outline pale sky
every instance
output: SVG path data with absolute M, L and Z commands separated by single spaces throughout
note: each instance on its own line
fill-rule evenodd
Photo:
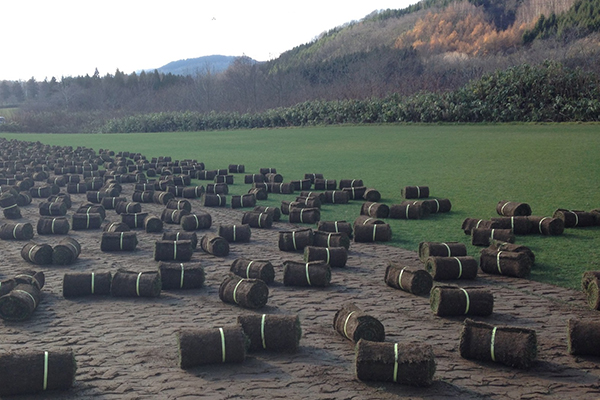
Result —
M 0 3 L 0 80 L 27 80 L 33 77 L 39 81 L 53 77 L 92 75 L 97 67 L 102 76 L 108 73 L 113 74 L 117 69 L 128 74 L 137 70 L 158 68 L 172 61 L 216 54 L 231 56 L 245 55 L 262 62 L 275 58 L 281 53 L 309 42 L 323 32 L 352 21 L 361 19 L 376 9 L 403 9 L 419 0 L 253 0 L 179 0 L 161 1 L 135 0 L 13 0 Z

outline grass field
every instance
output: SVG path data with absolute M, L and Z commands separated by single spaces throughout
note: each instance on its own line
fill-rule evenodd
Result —
M 347 126 L 235 131 L 103 135 L 69 134 L 4 134 L 0 136 L 57 145 L 83 146 L 141 153 L 148 157 L 171 156 L 175 159 L 195 159 L 205 162 L 207 169 L 226 168 L 230 164 L 245 164 L 246 173 L 257 173 L 260 167 L 276 168 L 286 181 L 302 179 L 305 173 L 321 173 L 329 179 L 362 179 L 366 186 L 378 189 L 382 195 L 381 201 L 389 205 L 401 202 L 400 189 L 408 185 L 428 185 L 432 197 L 451 199 L 453 207 L 451 213 L 434 215 L 422 220 L 388 220 L 393 230 L 393 245 L 416 250 L 420 241 L 461 241 L 467 243 L 471 255 L 477 256 L 480 249 L 470 245 L 470 239 L 460 229 L 462 221 L 468 217 L 487 219 L 496 216 L 495 205 L 500 199 L 530 203 L 534 215 L 550 216 L 558 208 L 585 210 L 600 208 L 600 125 L 574 124 L 553 125 L 415 125 Z M 582 271 L 600 268 L 600 227 L 565 230 L 565 235 L 556 237 L 518 236 L 516 242 L 529 246 L 537 255 L 531 279 L 578 289 Z M 351 222 L 359 213 L 361 202 L 355 201 L 348 205 L 323 205 L 321 220 L 345 219 Z M 243 184 L 243 175 L 237 175 L 235 184 L 230 187 L 231 194 L 245 194 L 250 186 Z M 275 206 L 296 196 L 272 194 L 264 204 Z

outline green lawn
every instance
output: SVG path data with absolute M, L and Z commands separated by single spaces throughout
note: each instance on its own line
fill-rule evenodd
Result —
M 148 157 L 171 156 L 175 159 L 193 158 L 205 162 L 207 169 L 226 168 L 230 164 L 244 164 L 248 173 L 257 173 L 260 167 L 275 167 L 286 181 L 302 179 L 305 173 L 321 173 L 329 179 L 362 179 L 366 186 L 378 189 L 382 195 L 382 202 L 390 205 L 401 202 L 400 189 L 407 185 L 428 185 L 432 197 L 449 198 L 453 205 L 452 213 L 433 215 L 423 220 L 389 220 L 393 230 L 393 245 L 416 250 L 420 241 L 462 241 L 468 244 L 470 254 L 476 256 L 480 249 L 470 245 L 470 239 L 459 229 L 466 216 L 487 219 L 496 216 L 495 205 L 500 200 L 529 202 L 535 215 L 549 216 L 558 208 L 588 210 L 600 207 L 600 124 L 516 125 L 412 125 L 348 126 L 206 132 L 129 134 L 18 134 L 0 134 L 4 137 L 60 145 L 82 146 L 143 153 Z M 537 257 L 531 279 L 578 288 L 582 271 L 600 268 L 600 227 L 580 229 L 567 229 L 564 235 L 556 237 L 518 236 L 517 242 L 531 247 Z M 351 221 L 359 214 L 361 202 L 355 201 L 348 205 L 324 205 L 322 211 L 322 220 L 345 219 Z M 250 186 L 243 184 L 243 175 L 237 175 L 235 184 L 230 188 L 233 194 L 244 194 Z M 296 196 L 272 195 L 264 204 L 275 206 Z

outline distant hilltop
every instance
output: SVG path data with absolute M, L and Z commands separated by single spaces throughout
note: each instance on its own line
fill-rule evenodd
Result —
M 159 68 L 155 68 L 161 73 L 167 74 L 170 73 L 176 75 L 188 75 L 205 74 L 208 70 L 212 73 L 217 73 L 226 70 L 229 66 L 238 56 L 210 55 L 212 56 L 205 56 L 175 61 L 169 63 Z M 155 69 L 150 69 L 145 72 L 153 72 Z

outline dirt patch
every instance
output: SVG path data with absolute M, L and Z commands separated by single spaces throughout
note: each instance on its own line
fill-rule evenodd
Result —
M 494 292 L 495 304 L 491 317 L 477 319 L 493 324 L 519 326 L 537 330 L 539 359 L 530 370 L 522 371 L 499 365 L 461 359 L 458 349 L 463 318 L 440 318 L 432 314 L 427 296 L 416 296 L 386 286 L 384 280 L 387 263 L 393 261 L 413 266 L 422 266 L 416 253 L 380 244 L 351 243 L 347 267 L 333 270 L 331 287 L 325 288 L 297 288 L 282 286 L 282 264 L 286 260 L 302 260 L 302 254 L 278 250 L 278 231 L 310 225 L 275 222 L 272 229 L 253 229 L 250 243 L 232 243 L 228 257 L 213 257 L 197 248 L 191 260 L 202 264 L 206 273 L 205 287 L 196 290 L 162 292 L 159 298 L 88 297 L 67 299 L 62 296 L 62 279 L 66 272 L 115 272 L 119 268 L 140 271 L 156 270 L 158 263 L 153 258 L 154 242 L 163 235 L 136 230 L 139 241 L 136 252 L 100 252 L 101 230 L 70 231 L 68 235 L 81 242 L 82 252 L 76 263 L 68 266 L 42 266 L 47 278 L 42 301 L 30 320 L 20 323 L 0 321 L 0 351 L 22 348 L 44 351 L 56 347 L 73 349 L 78 365 L 75 384 L 70 391 L 49 393 L 44 398 L 63 399 L 100 398 L 104 399 L 279 398 L 356 399 L 427 398 L 592 398 L 600 393 L 598 358 L 574 357 L 567 354 L 567 320 L 571 317 L 598 317 L 597 312 L 586 310 L 584 293 L 526 280 L 480 274 L 476 280 L 459 282 L 464 286 L 485 286 Z M 213 365 L 186 370 L 179 368 L 175 333 L 179 330 L 235 325 L 238 316 L 255 313 L 295 314 L 299 316 L 303 333 L 298 353 L 292 354 L 251 353 L 242 364 Z M 333 317 L 342 305 L 351 301 L 385 325 L 386 341 L 427 343 L 433 346 L 437 364 L 433 385 L 425 389 L 383 383 L 365 383 L 356 379 L 354 369 L 354 345 L 333 329 Z M 275 267 L 275 282 L 271 284 L 267 306 L 255 312 L 225 303 L 219 299 L 218 288 L 235 258 L 269 259 Z M 0 280 L 32 266 L 21 258 L 20 250 L 26 242 L 1 241 Z M 190 200 L 193 210 L 204 210 L 212 215 L 213 227 L 197 234 L 216 233 L 219 224 L 241 223 L 243 209 L 202 207 L 199 200 Z M 39 198 L 21 209 L 24 221 L 37 224 Z M 33 240 L 54 245 L 64 236 L 39 235 Z M 164 205 L 142 204 L 143 211 L 160 216 Z M 76 194 L 68 218 L 86 200 L 84 194 Z M 117 222 L 121 220 L 114 210 L 107 210 L 106 221 Z M 131 200 L 133 185 L 124 184 L 122 195 Z M 177 230 L 178 225 L 165 225 L 165 230 Z

